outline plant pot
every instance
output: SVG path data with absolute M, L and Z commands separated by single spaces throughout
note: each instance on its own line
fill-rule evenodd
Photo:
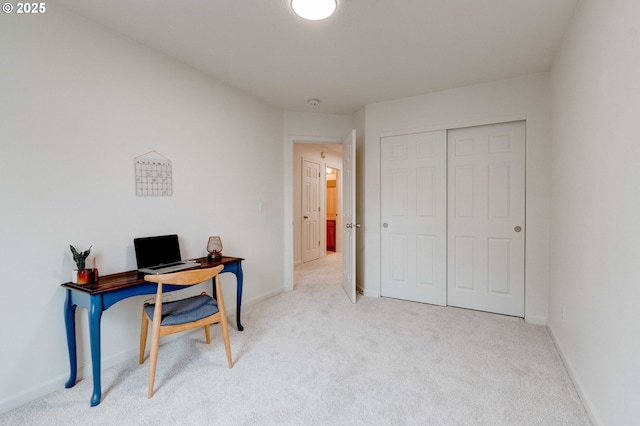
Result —
M 87 269 L 77 270 L 77 284 L 87 284 L 91 283 L 91 270 Z

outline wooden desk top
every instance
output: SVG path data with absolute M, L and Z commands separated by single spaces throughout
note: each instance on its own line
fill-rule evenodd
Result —
M 69 282 L 60 285 L 64 287 L 90 294 L 98 294 L 116 290 L 127 287 L 140 284 L 147 283 L 144 279 L 144 274 L 135 270 L 123 272 L 99 277 L 96 283 L 82 285 Z M 201 264 L 185 270 L 200 268 L 206 268 L 240 262 L 245 259 L 234 257 L 228 257 L 224 256 L 220 259 L 209 261 L 207 257 L 193 259 Z

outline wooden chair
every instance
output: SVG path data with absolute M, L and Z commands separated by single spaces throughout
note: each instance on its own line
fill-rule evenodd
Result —
M 148 397 L 152 398 L 156 369 L 160 337 L 200 327 L 204 327 L 206 342 L 210 343 L 209 325 L 220 322 L 229 368 L 232 368 L 232 361 L 226 313 L 218 275 L 225 266 L 221 265 L 213 268 L 182 271 L 173 273 L 153 275 L 145 275 L 144 280 L 158 284 L 156 296 L 154 304 L 145 303 L 142 310 L 142 322 L 141 326 L 139 363 L 143 365 L 149 321 L 152 325 Z M 203 293 L 199 295 L 180 300 L 163 303 L 163 285 L 182 285 L 187 286 L 203 282 L 214 277 L 217 300 Z

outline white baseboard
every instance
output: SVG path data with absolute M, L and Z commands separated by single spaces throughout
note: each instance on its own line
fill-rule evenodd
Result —
M 363 288 L 362 291 L 363 295 L 367 297 L 378 298 L 380 297 L 380 294 L 378 290 L 372 290 L 367 288 Z
M 546 326 L 547 324 L 547 317 L 541 317 L 529 315 L 525 315 L 525 322 L 534 325 Z
M 284 287 L 276 289 L 251 299 L 245 300 L 243 298 L 242 306 L 243 308 L 251 306 L 261 302 L 277 295 L 285 291 Z M 228 312 L 232 312 L 235 314 L 236 310 L 235 305 L 232 309 L 228 309 Z
M 595 410 L 594 405 L 587 393 L 585 392 L 580 380 L 575 373 L 575 369 L 569 359 L 565 355 L 561 345 L 552 327 L 548 324 L 547 329 L 552 340 L 564 364 L 580 398 L 587 414 L 592 424 L 595 426 L 605 425 L 602 421 Z
M 0 414 L 19 407 L 36 399 L 58 390 L 64 389 L 66 383 L 69 378 L 69 372 L 66 372 L 46 382 L 37 385 L 18 394 L 4 400 L 0 401 Z M 139 347 L 131 348 L 101 359 L 101 363 L 102 371 L 117 365 L 138 356 Z M 92 367 L 90 361 L 85 365 L 77 368 L 76 383 L 81 380 L 92 377 Z M 169 336 L 164 340 L 167 342 L 179 336 Z M 91 395 L 87 393 L 87 405 L 89 405 Z
M 0 401 L 0 414 L 10 411 L 36 399 L 63 388 L 69 377 L 67 373 L 63 375 L 60 375 L 44 383 L 39 384 L 10 397 Z M 91 395 L 87 395 L 87 405 L 89 405 L 89 400 Z
M 47 381 L 39 384 L 10 397 L 0 401 L 0 414 L 7 412 L 48 394 L 63 389 L 69 377 L 69 372 L 65 373 Z M 133 358 L 137 359 L 140 347 L 136 346 L 124 350 L 101 359 L 101 366 L 103 371 Z M 284 288 L 280 288 L 259 296 L 243 301 L 242 307 L 245 308 L 259 303 L 280 293 L 284 292 Z M 92 377 L 92 367 L 89 359 L 86 365 L 78 367 L 77 374 L 77 381 Z M 227 309 L 227 315 L 230 320 L 231 326 L 235 325 L 235 314 L 237 310 L 235 305 Z M 163 344 L 182 337 L 188 333 L 185 333 L 163 337 Z M 87 405 L 89 405 L 91 395 L 87 393 Z

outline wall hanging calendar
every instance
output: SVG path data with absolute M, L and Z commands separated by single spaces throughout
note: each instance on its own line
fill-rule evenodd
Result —
M 134 158 L 136 194 L 138 196 L 172 196 L 173 191 L 172 176 L 172 164 L 170 160 L 154 150 L 147 153 Z

